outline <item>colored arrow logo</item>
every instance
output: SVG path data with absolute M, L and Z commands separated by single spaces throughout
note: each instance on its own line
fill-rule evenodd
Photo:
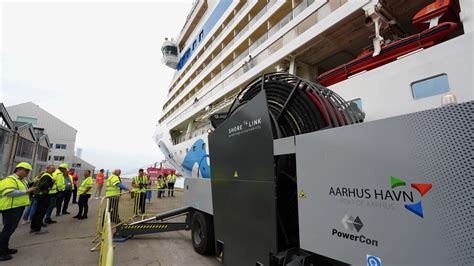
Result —
M 412 204 L 406 204 L 404 205 L 406 209 L 413 213 L 422 218 L 424 218 L 422 203 L 421 199 L 419 202 Z M 419 192 L 422 198 L 429 192 L 432 187 L 432 184 L 422 184 L 412 183 L 411 186 L 413 188 Z M 406 182 L 398 177 L 392 176 L 391 175 L 390 180 L 390 181 L 392 189 L 393 189 L 400 186 L 406 186 Z

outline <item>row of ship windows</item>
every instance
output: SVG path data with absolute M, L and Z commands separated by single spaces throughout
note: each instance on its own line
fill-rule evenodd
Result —
M 202 148 L 201 146 L 202 151 L 204 151 L 205 153 L 206 149 L 206 144 L 204 143 L 202 143 Z M 193 145 L 191 149 L 192 149 L 193 152 L 196 152 L 197 150 L 197 146 L 195 145 Z M 186 155 L 189 151 L 189 150 L 187 147 L 185 150 Z M 180 150 L 179 153 L 181 155 L 183 154 L 183 150 Z M 179 152 L 174 152 L 175 157 L 178 153 Z
M 230 21 L 226 23 L 225 21 L 220 27 L 221 29 L 219 33 L 211 38 L 206 45 L 204 50 L 200 52 L 197 57 L 193 60 L 193 64 L 201 57 L 205 50 L 213 45 L 214 40 L 218 39 L 224 31 L 225 27 L 232 24 L 234 21 L 235 17 L 238 17 L 245 9 L 249 4 L 248 2 L 245 2 L 239 9 Z M 266 13 L 266 12 L 270 6 L 274 4 L 276 1 L 274 0 L 273 1 L 267 4 L 249 23 L 245 28 L 241 30 L 241 32 L 235 36 L 234 37 L 232 43 L 234 39 L 238 39 L 241 34 L 243 34 L 243 30 L 247 30 L 249 27 L 248 25 L 250 25 L 251 21 L 255 20 L 261 17 L 260 13 Z M 176 85 L 181 79 L 182 78 L 178 78 L 174 83 L 169 90 L 170 94 L 172 92 Z M 220 50 L 212 60 L 213 60 L 217 59 L 218 55 L 223 52 L 225 48 Z M 186 74 L 187 70 L 179 75 L 181 76 L 182 77 Z M 211 57 L 207 56 L 208 58 L 212 58 L 212 54 L 215 52 L 211 52 L 210 56 Z M 200 72 L 204 70 L 204 68 L 200 69 L 202 70 L 198 70 L 195 72 Z M 187 85 L 183 85 L 180 90 L 182 90 Z M 207 65 L 211 62 L 206 63 L 203 63 L 203 65 Z M 164 109 L 169 102 L 162 108 Z M 193 80 L 189 80 L 188 84 Z M 215 46 L 213 49 L 216 48 Z
M 246 56 L 249 55 L 252 50 L 254 50 L 285 25 L 291 21 L 291 20 L 305 9 L 315 2 L 314 0 L 305 0 L 296 7 L 294 9 L 278 22 L 274 24 L 273 28 L 272 28 L 261 36 L 257 38 L 257 40 L 246 49 L 230 63 L 226 67 L 221 66 L 220 72 L 218 69 L 216 74 L 210 73 L 211 80 L 216 79 L 227 72 L 236 63 L 241 60 Z M 190 98 L 209 82 L 198 85 L 193 93 L 191 92 L 184 98 L 172 108 L 166 112 L 166 114 L 160 119 L 162 121 L 172 114 L 171 113 L 187 101 L 186 100 Z M 179 94 L 192 80 L 192 77 L 188 82 L 184 83 L 179 90 L 175 92 L 173 96 L 167 101 L 163 107 L 163 110 L 167 108 Z M 261 18 L 276 1 L 270 1 L 252 20 Z M 220 57 L 227 49 L 224 48 L 214 56 L 214 60 Z M 240 36 L 246 32 L 250 27 L 244 27 L 236 36 Z M 237 38 L 234 37 L 226 46 L 226 47 L 230 47 Z M 203 64 L 204 67 L 196 72 L 197 74 L 205 69 L 207 65 Z M 171 92 L 179 80 L 178 79 L 169 91 Z M 217 38 L 219 37 L 220 33 Z
M 187 136 L 183 136 L 173 139 L 174 144 L 178 144 L 182 142 L 186 141 L 186 139 L 190 140 L 191 139 L 194 137 L 196 137 L 200 134 L 199 133 L 197 130 L 194 134 L 190 134 L 186 137 Z M 209 132 L 210 129 L 206 130 L 203 129 L 200 135 L 203 135 L 207 132 L 205 131 Z

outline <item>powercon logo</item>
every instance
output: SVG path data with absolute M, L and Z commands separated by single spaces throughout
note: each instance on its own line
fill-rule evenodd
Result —
M 341 221 L 345 229 L 353 231 L 354 229 L 358 232 L 362 229 L 363 225 L 362 221 L 361 220 L 358 216 L 355 218 L 354 218 L 350 215 L 346 214 Z
M 331 234 L 332 236 L 337 238 L 344 239 L 372 246 L 378 247 L 379 241 L 371 238 L 366 237 L 365 235 L 359 234 L 354 234 L 337 230 L 337 229 L 333 228 Z M 364 226 L 360 217 L 356 216 L 354 219 L 352 215 L 347 214 L 342 218 L 341 222 L 345 230 L 347 231 L 359 233 L 359 232 Z

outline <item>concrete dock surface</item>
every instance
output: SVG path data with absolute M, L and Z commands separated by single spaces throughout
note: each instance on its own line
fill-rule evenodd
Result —
M 71 204 L 69 208 L 70 214 L 57 217 L 53 214 L 52 219 L 58 222 L 47 226 L 49 234 L 35 235 L 29 233 L 29 224 L 20 224 L 10 241 L 10 248 L 18 248 L 18 253 L 13 255 L 13 260 L 2 262 L 2 265 L 98 265 L 99 259 L 99 251 L 91 252 L 90 250 L 94 245 L 92 241 L 96 234 L 96 229 L 99 200 L 93 198 L 89 199 L 89 218 L 85 220 L 79 220 L 71 218 L 78 212 L 78 204 Z M 190 231 L 176 231 L 147 235 L 137 236 L 125 242 L 114 242 L 114 265 L 221 265 L 213 256 L 203 256 L 196 253 L 192 247 Z M 175 197 L 171 198 L 157 199 L 155 190 L 150 204 L 147 202 L 147 213 L 153 213 L 183 207 L 182 192 L 175 193 Z

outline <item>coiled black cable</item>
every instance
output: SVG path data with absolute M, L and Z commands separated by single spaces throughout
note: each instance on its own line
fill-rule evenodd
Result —
M 274 139 L 283 138 L 330 128 L 362 122 L 365 116 L 354 103 L 349 104 L 337 94 L 323 86 L 286 73 L 269 73 L 255 79 L 248 84 L 238 95 L 227 114 L 228 119 L 235 111 L 241 108 L 263 90 L 266 94 L 269 113 L 271 119 Z M 297 179 L 295 154 L 275 157 L 275 168 L 277 191 L 278 237 L 279 251 L 299 246 L 297 195 Z

